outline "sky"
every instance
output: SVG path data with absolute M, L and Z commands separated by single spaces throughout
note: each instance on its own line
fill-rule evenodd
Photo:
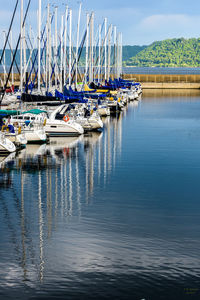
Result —
M 82 0 L 82 5 L 81 26 L 82 32 L 85 28 L 86 18 L 86 13 L 89 12 L 94 11 L 95 15 L 95 20 L 96 30 L 103 21 L 106 16 L 108 19 L 108 23 L 117 26 L 117 30 L 123 34 L 123 45 L 148 45 L 155 41 L 162 40 L 169 38 L 178 38 L 183 37 L 187 38 L 194 37 L 200 37 L 200 1 L 196 0 L 189 1 L 183 0 L 142 0 L 138 1 L 130 0 Z M 16 1 L 17 0 L 0 0 L 0 35 L 3 35 L 2 31 L 8 29 Z M 80 1 L 68 0 L 70 1 L 62 0 L 49 0 L 52 5 L 58 5 L 58 10 L 63 13 L 65 5 L 68 5 L 73 11 L 73 21 L 74 31 L 77 26 L 78 10 Z M 38 0 L 32 0 L 27 22 L 29 27 L 30 23 L 33 29 L 36 35 L 37 29 L 37 10 Z M 13 32 L 16 41 L 19 31 L 20 7 L 19 5 L 14 25 Z M 45 10 L 48 0 L 42 0 L 43 12 L 44 20 L 45 18 Z M 0 38 L 0 46 L 2 46 L 3 38 Z M 27 5 L 28 0 L 24 0 L 24 4 Z

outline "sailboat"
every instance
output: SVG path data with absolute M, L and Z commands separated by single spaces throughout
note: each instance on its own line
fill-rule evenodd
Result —
M 11 153 L 16 151 L 16 148 L 13 142 L 12 142 L 7 138 L 5 136 L 1 131 L 0 134 L 0 154 L 7 153 Z
M 46 122 L 45 131 L 49 136 L 73 136 L 80 135 L 84 133 L 84 130 L 82 126 L 73 120 L 68 119 L 64 112 L 63 114 L 63 109 L 66 108 L 66 105 L 61 105 L 51 113 L 49 117 Z

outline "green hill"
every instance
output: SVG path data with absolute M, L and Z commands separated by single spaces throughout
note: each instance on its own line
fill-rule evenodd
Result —
M 180 38 L 178 39 L 169 39 L 162 41 L 158 41 L 153 43 L 149 46 L 144 49 L 131 58 L 125 61 L 125 66 L 137 66 L 142 67 L 140 66 L 151 67 L 200 67 L 200 39 L 193 38 L 189 39 Z
M 127 45 L 123 46 L 123 62 L 127 61 L 134 56 L 147 47 L 148 46 L 140 46 L 136 45 L 134 46 Z M 11 62 L 11 51 L 7 49 L 6 50 L 6 65 L 8 65 L 9 66 Z M 84 65 L 85 59 L 85 53 L 86 51 L 85 46 L 82 51 L 80 63 L 80 65 Z M 16 61 L 19 66 L 20 63 L 20 53 L 18 49 L 16 57 Z M 27 56 L 28 58 L 30 53 L 27 49 Z M 0 57 L 2 53 L 2 49 L 0 49 Z M 73 51 L 75 52 L 76 50 L 74 47 Z M 97 54 L 98 52 L 98 47 L 97 49 Z M 112 49 L 113 51 L 113 46 Z

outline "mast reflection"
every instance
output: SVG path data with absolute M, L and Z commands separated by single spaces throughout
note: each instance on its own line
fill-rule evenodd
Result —
M 39 276 L 41 283 L 43 280 L 44 262 L 43 255 L 43 220 L 42 203 L 42 198 L 41 193 L 42 189 L 41 178 L 41 171 L 39 171 L 38 178 L 38 198 L 39 216 L 39 239 L 40 257 L 40 269 Z
M 104 118 L 104 128 L 103 132 L 90 132 L 81 137 L 57 138 L 51 138 L 49 144 L 45 145 L 29 145 L 23 150 L 17 154 L 0 159 L 0 189 L 12 189 L 13 182 L 19 182 L 20 186 L 21 202 L 19 199 L 19 206 L 21 247 L 17 246 L 17 235 L 14 231 L 14 226 L 12 226 L 13 235 L 12 239 L 14 242 L 19 256 L 21 252 L 21 266 L 23 270 L 23 280 L 28 281 L 28 275 L 35 271 L 40 281 L 43 282 L 44 278 L 44 271 L 46 267 L 45 253 L 44 249 L 48 239 L 51 239 L 52 233 L 57 230 L 60 222 L 68 222 L 75 216 L 81 218 L 83 214 L 82 210 L 85 206 L 90 204 L 97 186 L 106 185 L 108 179 L 110 174 L 114 169 L 117 161 L 120 157 L 122 149 L 123 131 L 123 113 L 116 117 L 108 117 Z M 2 211 L 5 211 L 5 218 L 10 219 L 7 223 L 8 231 L 11 231 L 11 217 L 9 217 L 9 206 L 6 207 L 1 200 Z M 38 234 L 36 238 L 31 225 L 29 225 L 28 230 L 26 225 L 32 221 L 37 222 L 36 225 Z M 34 269 L 29 262 L 30 257 L 26 252 L 31 249 L 32 264 Z M 34 212 L 36 219 L 30 216 L 30 212 Z M 20 247 L 23 251 L 18 251 Z
M 23 269 L 23 273 L 24 281 L 28 280 L 27 279 L 26 259 L 26 245 L 25 247 L 26 240 L 25 223 L 25 218 L 24 201 L 24 177 L 23 170 L 21 170 L 21 233 L 22 251 L 22 255 L 21 264 Z

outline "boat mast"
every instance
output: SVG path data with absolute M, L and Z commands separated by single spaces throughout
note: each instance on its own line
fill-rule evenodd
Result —
M 21 4 L 20 21 L 20 89 L 22 93 L 23 85 L 23 49 L 22 45 L 23 37 L 23 0 L 21 0 Z
M 40 63 L 41 57 L 41 0 L 38 0 L 38 93 L 40 93 L 40 84 L 41 68 L 41 61 Z
M 6 51 L 4 51 L 4 67 L 3 65 L 4 69 L 4 85 L 5 87 L 6 79 Z M 7 32 L 3 31 L 3 37 L 4 43 L 5 45 L 6 37 L 6 33 Z
M 110 77 L 110 68 L 111 54 L 111 37 L 112 29 L 112 25 L 110 25 L 108 33 L 108 81 Z
M 117 80 L 119 77 L 119 34 L 118 32 L 117 39 L 117 58 L 116 56 L 117 60 Z
M 90 33 L 89 40 L 89 80 L 90 84 L 92 80 L 91 75 L 91 71 L 92 73 L 91 68 L 91 60 L 92 62 L 91 55 L 91 42 L 92 36 L 91 38 L 92 32 L 92 16 L 91 18 L 90 26 L 89 33 Z
M 75 78 L 75 86 L 77 89 L 77 83 L 78 67 L 78 56 L 79 40 L 79 35 L 80 21 L 81 13 L 82 3 L 80 3 L 79 12 L 78 18 L 77 29 L 77 37 L 76 52 L 76 71 L 75 75 L 76 73 Z
M 63 25 L 64 17 L 62 14 L 61 19 L 61 47 L 60 45 L 61 52 L 60 67 L 60 90 L 62 93 L 63 89 Z
M 98 44 L 99 49 L 97 50 L 99 50 L 99 54 L 97 55 L 99 55 L 98 60 L 98 83 L 100 83 L 100 77 L 101 63 L 101 23 L 99 26 L 99 46 Z
M 122 33 L 120 33 L 120 68 L 121 66 L 120 71 L 120 77 L 122 75 L 123 71 L 122 67 L 123 65 L 123 44 Z
M 46 87 L 47 91 L 49 87 L 49 19 L 50 9 L 50 5 L 48 2 L 47 11 L 47 17 L 46 32 L 47 36 L 46 47 L 46 86 L 47 88 Z
M 92 12 L 92 34 L 91 39 L 92 37 L 91 42 L 91 47 L 92 45 L 91 52 L 91 72 L 92 70 L 91 75 L 91 80 L 93 83 L 94 79 L 94 12 Z
M 31 43 L 32 37 L 32 29 L 30 24 L 29 31 L 29 37 Z M 31 58 L 31 71 L 33 68 L 33 62 Z M 32 82 L 33 76 L 33 72 L 31 72 L 31 84 Z M 32 49 L 32 54 L 34 50 L 35 49 Z
M 89 39 L 89 15 L 87 12 L 87 21 L 86 36 L 86 51 L 85 66 L 85 82 L 87 83 L 88 66 L 88 55 Z
M 72 11 L 70 8 L 69 13 L 69 87 L 71 87 L 71 73 L 72 57 L 72 48 L 71 50 L 72 46 Z
M 24 60 L 23 64 L 24 72 L 23 77 L 23 81 L 26 82 L 26 70 L 27 72 L 26 67 L 26 39 L 25 28 L 26 26 L 24 22 L 23 31 L 23 48 L 24 56 L 23 54 Z
M 3 66 L 4 72 L 4 80 L 3 84 L 6 89 L 7 74 L 6 69 L 6 51 L 4 51 L 4 62 Z M 6 31 L 3 31 L 3 35 L 4 45 L 6 41 Z M 10 84 L 9 78 L 8 77 L 9 86 Z
M 56 5 L 55 10 L 55 56 L 56 54 L 55 61 L 55 89 L 57 89 L 57 72 L 58 74 L 57 65 L 57 61 L 58 45 L 58 39 L 57 24 L 57 8 L 58 8 Z
M 13 40 L 12 31 L 10 31 L 10 37 L 11 51 L 11 62 L 13 59 Z M 12 68 L 12 85 L 14 85 L 14 74 L 13 65 Z
M 51 33 L 51 12 L 49 15 L 49 87 L 51 90 L 52 86 L 52 79 L 51 75 L 52 69 L 51 64 L 52 66 L 52 48 Z
M 104 45 L 105 49 L 105 54 L 104 58 L 105 64 L 105 81 L 107 78 L 107 18 L 105 18 L 105 25 L 104 23 L 105 29 L 105 41 Z
M 66 62 L 67 46 L 67 24 L 68 10 L 68 6 L 66 6 L 65 19 L 65 23 L 64 38 L 64 86 L 66 83 Z
M 113 62 L 114 68 L 114 78 L 116 78 L 116 26 L 114 26 L 114 64 Z
M 90 55 L 89 53 L 90 58 L 89 63 L 89 81 L 92 82 L 93 80 L 93 37 L 94 29 L 93 31 L 94 19 L 94 14 L 92 11 L 90 26 Z
M 53 51 L 52 58 L 54 69 L 55 72 L 55 56 L 56 58 L 55 49 L 55 37 L 53 33 L 52 35 L 52 47 Z
M 46 54 L 45 61 L 46 59 L 45 66 L 45 78 L 46 92 L 48 89 L 48 25 L 46 22 L 46 51 L 45 49 Z

